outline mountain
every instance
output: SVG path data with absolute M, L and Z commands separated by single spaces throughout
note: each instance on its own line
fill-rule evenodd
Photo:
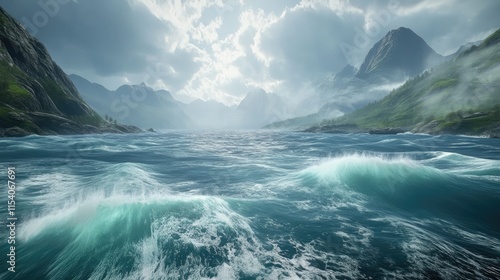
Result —
M 403 84 L 406 79 L 419 74 L 429 68 L 445 61 L 444 57 L 438 54 L 420 37 L 408 28 L 401 27 L 390 31 L 370 49 L 359 69 L 347 64 L 342 70 L 335 74 L 331 73 L 311 85 L 302 101 L 296 107 L 293 111 L 296 115 L 302 116 L 269 125 L 267 128 L 286 128 L 301 129 L 312 125 L 321 121 L 344 115 L 382 98 L 388 94 L 393 89 Z
M 436 134 L 442 133 L 500 136 L 500 28 L 477 46 L 473 46 L 460 54 L 455 58 L 436 67 L 432 71 L 421 74 L 407 82 L 384 98 L 342 117 L 325 122 L 309 129 L 309 131 L 338 131 L 340 126 L 354 127 L 361 131 L 371 131 L 375 133 L 391 133 L 405 131 Z
M 358 69 L 353 66 L 349 64 L 342 69 L 342 70 L 336 74 L 337 77 L 342 78 L 350 78 L 354 77 L 358 70 Z
M 219 102 L 212 100 L 205 101 L 197 99 L 187 104 L 175 100 L 170 92 L 163 90 L 156 91 L 144 84 L 138 85 L 124 85 L 113 91 L 107 89 L 101 85 L 89 81 L 77 75 L 69 75 L 71 79 L 81 93 L 84 100 L 100 114 L 144 128 L 152 127 L 162 129 L 239 129 L 258 128 L 286 117 L 286 106 L 282 99 L 275 94 L 269 94 L 262 90 L 256 90 L 248 93 L 237 107 L 229 107 Z
M 177 102 L 167 90 L 160 90 L 156 91 L 144 84 L 138 85 L 124 85 L 113 91 L 107 89 L 101 85 L 89 81 L 77 75 L 70 75 L 70 78 L 81 93 L 84 100 L 101 115 L 105 115 L 117 120 L 135 125 L 143 128 L 147 128 L 151 127 L 163 129 L 170 129 L 193 128 L 194 124 L 190 117 L 182 110 L 181 103 Z
M 456 52 L 452 54 L 447 57 L 448 59 L 452 59 L 456 57 L 465 51 L 471 48 L 471 47 L 475 47 L 481 44 L 482 41 L 477 41 L 473 42 L 469 42 L 465 44 L 460 46 Z
M 108 108 L 106 104 L 111 104 L 113 97 L 110 90 L 99 84 L 90 82 L 84 78 L 78 75 L 70 74 L 69 77 L 80 93 L 82 97 L 87 103 L 92 108 L 104 116 Z
M 217 129 L 234 128 L 231 123 L 236 113 L 235 109 L 227 106 L 224 104 L 214 100 L 210 100 L 206 101 L 200 99 L 196 99 L 188 104 L 186 104 L 182 107 L 185 113 L 192 119 L 194 123 L 196 128 L 207 129 Z
M 288 108 L 286 103 L 277 95 L 273 93 L 268 93 L 261 89 L 257 89 L 247 93 L 247 94 L 239 104 L 230 107 L 217 101 L 196 99 L 188 104 L 181 106 L 185 113 L 192 118 L 196 128 L 201 129 L 252 129 L 259 128 L 276 121 L 284 119 L 287 117 Z
M 400 80 L 406 77 L 412 77 L 421 73 L 425 70 L 443 61 L 443 57 L 435 52 L 422 38 L 406 27 L 401 27 L 389 32 L 371 48 L 360 67 L 356 75 L 360 79 L 386 79 L 391 81 Z
M 43 44 L 33 37 L 14 19 L 0 7 L 0 136 L 21 136 L 31 134 L 63 134 L 113 132 L 125 132 L 138 131 L 137 128 L 110 124 L 104 120 L 86 104 L 71 81 L 58 65 L 53 61 Z
M 257 90 L 250 91 L 240 103 L 236 109 L 236 115 L 233 121 L 233 125 L 234 127 L 250 129 L 251 128 L 260 128 L 271 123 L 285 119 L 287 116 L 287 106 L 283 100 L 277 95 L 273 93 L 267 93 L 262 89 L 255 89 Z
M 265 128 L 280 129 L 304 129 L 325 119 L 329 119 L 341 116 L 360 108 L 387 95 L 393 89 L 402 84 L 401 82 L 396 82 L 370 81 L 358 78 L 353 74 L 355 68 L 348 65 L 338 73 L 328 75 L 314 84 L 308 91 L 309 93 L 296 106 L 292 112 L 296 117 L 276 122 L 266 126 Z

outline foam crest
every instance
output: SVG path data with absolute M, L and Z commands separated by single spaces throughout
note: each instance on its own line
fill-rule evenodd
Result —
M 417 177 L 421 179 L 438 177 L 443 175 L 439 170 L 429 167 L 420 164 L 414 160 L 406 157 L 388 157 L 381 155 L 353 154 L 329 159 L 304 170 L 299 173 L 299 177 L 305 180 L 306 184 L 311 184 L 314 186 L 338 187 L 347 186 L 356 190 L 365 192 L 375 190 L 387 192 L 393 192 L 397 186 L 413 177 Z
M 156 191 L 160 186 L 162 189 L 166 187 L 159 182 L 153 177 L 157 175 L 139 164 L 131 163 L 121 163 L 107 167 L 106 173 L 95 178 L 92 183 L 97 186 L 103 187 L 109 190 L 120 191 L 125 192 L 129 191 L 134 193 L 138 191 L 144 194 L 150 191 Z
M 204 201 L 210 197 L 198 196 L 190 196 L 174 195 L 167 192 L 151 194 L 144 196 L 131 194 L 117 193 L 107 196 L 101 191 L 88 196 L 79 200 L 74 200 L 67 203 L 59 209 L 51 209 L 47 212 L 37 217 L 32 218 L 22 224 L 20 230 L 19 236 L 23 241 L 28 241 L 36 236 L 45 230 L 49 230 L 58 224 L 64 226 L 75 227 L 78 225 L 85 224 L 93 219 L 112 220 L 128 214 L 127 211 L 132 212 L 146 208 L 153 209 L 155 205 L 160 207 L 164 205 Z
M 94 196 L 104 197 L 108 197 L 119 195 L 132 194 L 135 196 L 157 195 L 158 192 L 168 192 L 169 188 L 166 184 L 159 183 L 155 178 L 155 174 L 139 164 L 129 163 L 119 163 L 121 164 L 110 165 L 102 168 L 102 172 L 89 174 L 84 177 L 75 172 L 75 174 L 60 172 L 56 172 L 45 174 L 33 175 L 23 181 L 19 188 L 21 191 L 37 195 L 27 197 L 31 204 L 42 207 L 38 211 L 51 211 L 56 209 L 67 208 L 85 201 Z
M 39 205 L 50 208 L 64 204 L 67 199 L 72 196 L 74 197 L 80 195 L 84 190 L 79 186 L 79 177 L 69 174 L 65 174 L 61 172 L 55 172 L 46 174 L 34 175 L 23 181 L 19 186 L 19 190 L 28 193 L 36 194 L 34 198 L 27 197 L 32 205 Z
M 105 198 L 98 195 L 69 207 L 34 218 L 22 224 L 20 228 L 19 239 L 28 246 L 42 242 L 58 236 L 69 243 L 56 255 L 52 266 L 47 269 L 50 276 L 56 278 L 63 278 L 79 267 L 97 265 L 92 275 L 86 275 L 91 279 L 140 279 L 181 278 L 192 276 L 211 278 L 220 275 L 257 275 L 263 268 L 255 252 L 261 248 L 247 219 L 231 210 L 227 202 L 217 197 L 159 194 L 145 197 L 126 195 L 115 195 Z M 88 260 L 85 256 L 92 253 L 94 260 Z M 133 264 L 126 261 L 132 254 Z M 91 263 L 99 260 L 98 264 Z M 108 240 L 113 240 L 111 245 Z M 33 254 L 37 253 L 35 248 Z
M 423 161 L 430 164 L 442 166 L 451 173 L 459 175 L 496 176 L 500 173 L 500 161 L 475 157 L 456 153 L 446 152 L 435 152 L 435 156 L 433 158 Z

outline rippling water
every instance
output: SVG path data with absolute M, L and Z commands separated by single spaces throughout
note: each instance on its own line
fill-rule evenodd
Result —
M 356 279 L 360 278 L 443 279 L 492 279 L 500 277 L 500 140 L 467 137 L 411 135 L 333 135 L 257 131 L 237 132 L 179 132 L 153 134 L 31 137 L 0 140 L 0 160 L 7 182 L 7 166 L 16 166 L 16 207 L 19 225 L 17 229 L 16 273 L 7 272 L 7 233 L 2 229 L 2 279 Z M 7 213 L 6 199 L 1 199 L 0 226 L 5 229 Z

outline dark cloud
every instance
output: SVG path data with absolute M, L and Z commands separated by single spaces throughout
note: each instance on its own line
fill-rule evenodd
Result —
M 338 71 L 347 64 L 348 60 L 340 48 L 340 43 L 350 41 L 353 35 L 352 24 L 362 20 L 360 16 L 354 16 L 348 19 L 342 18 L 330 10 L 316 10 L 309 7 L 288 12 L 280 21 L 273 25 L 263 33 L 261 45 L 262 51 L 273 59 L 270 68 L 271 77 L 282 80 L 298 81 L 315 78 L 325 73 Z
M 170 36 L 174 33 L 170 25 L 157 19 L 142 5 L 129 5 L 127 1 L 119 0 L 87 0 L 78 2 L 57 0 L 67 4 L 59 4 L 58 12 L 48 16 L 47 25 L 40 26 L 40 22 L 35 15 L 45 11 L 39 3 L 47 3 L 47 1 L 33 2 L 29 4 L 19 1 L 14 1 L 4 4 L 5 8 L 26 26 L 30 32 L 42 41 L 49 50 L 55 60 L 65 69 L 78 69 L 81 73 L 89 72 L 95 75 L 107 76 L 122 75 L 126 73 L 139 76 L 148 74 L 148 67 L 152 69 L 171 67 L 175 70 L 175 74 L 168 75 L 166 71 L 154 71 L 169 85 L 176 89 L 181 88 L 192 76 L 200 66 L 194 62 L 194 55 L 184 50 L 176 50 L 172 53 L 167 52 L 164 38 Z M 55 0 L 51 0 L 50 3 L 59 3 Z M 57 11 L 55 7 L 51 10 Z

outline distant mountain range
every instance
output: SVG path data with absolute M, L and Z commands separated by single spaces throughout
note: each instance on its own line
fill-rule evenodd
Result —
M 191 118 L 185 114 L 178 102 L 174 99 L 168 91 L 162 90 L 156 91 L 144 84 L 138 85 L 124 85 L 113 91 L 107 89 L 101 85 L 89 81 L 77 75 L 69 75 L 70 78 L 78 89 L 85 101 L 100 114 L 117 120 L 124 123 L 128 123 L 143 128 L 157 128 L 161 129 L 170 128 L 176 129 L 187 128 L 192 128 L 194 124 Z
M 89 81 L 82 77 L 74 74 L 69 76 L 86 102 L 100 114 L 117 120 L 144 128 L 173 129 L 247 129 L 260 128 L 265 125 L 286 118 L 286 105 L 278 95 L 271 93 L 267 93 L 261 89 L 249 92 L 239 105 L 230 107 L 213 100 L 204 101 L 199 99 L 186 104 L 175 100 L 167 90 L 154 90 L 144 84 L 138 85 L 124 85 L 113 91 L 107 89 L 103 86 Z
M 232 128 L 231 125 L 232 120 L 235 113 L 235 107 L 229 107 L 222 103 L 212 100 L 205 101 L 200 99 L 198 99 L 186 104 L 181 102 L 181 107 L 186 114 L 191 117 L 195 125 L 195 128 L 210 129 L 221 129 Z
M 97 113 L 86 104 L 71 81 L 56 63 L 51 58 L 45 47 L 35 38 L 30 35 L 21 25 L 0 7 L 0 136 L 22 136 L 34 133 L 39 134 L 67 134 L 113 132 L 128 132 L 139 131 L 138 128 L 110 123 L 101 118 Z
M 272 93 L 268 94 L 263 89 L 259 89 L 249 92 L 246 96 L 240 103 L 237 109 L 237 116 L 236 122 L 245 128 L 260 128 L 270 123 L 284 119 L 287 114 L 287 107 L 284 101 L 277 95 Z

